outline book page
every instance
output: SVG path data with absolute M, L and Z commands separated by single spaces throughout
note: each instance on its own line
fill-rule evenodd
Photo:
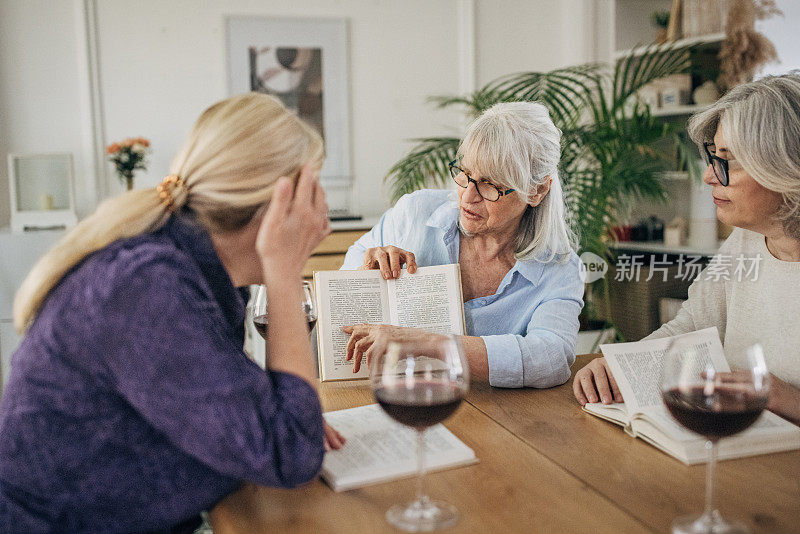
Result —
M 421 267 L 412 275 L 403 268 L 399 278 L 387 281 L 392 324 L 399 326 L 418 328 L 438 333 L 463 335 L 465 331 L 464 325 L 463 302 L 460 279 L 460 272 L 458 264 Z
M 320 380 L 364 378 L 368 377 L 368 367 L 363 364 L 359 373 L 352 373 L 353 363 L 345 361 L 347 343 L 350 336 L 342 331 L 342 326 L 363 323 L 386 324 L 390 322 L 387 288 L 386 283 L 378 270 L 365 270 L 361 271 L 321 271 L 314 274 L 315 291 L 318 308 L 318 336 Z
M 616 380 L 625 401 L 628 413 L 632 415 L 643 411 L 662 407 L 660 388 L 663 361 L 672 339 L 686 338 L 692 342 L 700 356 L 695 364 L 704 369 L 709 361 L 718 371 L 729 371 L 716 327 L 713 327 L 677 336 L 629 343 L 605 344 L 600 347 Z
M 336 491 L 340 491 L 415 474 L 417 467 L 417 452 L 416 431 L 398 423 L 385 414 L 377 403 L 355 408 L 325 413 L 325 420 L 340 432 L 347 440 L 342 449 L 327 451 L 323 463 L 322 476 Z M 426 430 L 424 463 L 426 470 L 433 470 L 476 462 L 474 452 L 442 425 L 438 424 Z
M 705 437 L 695 434 L 679 424 L 670 414 L 666 406 L 662 406 L 648 410 L 647 414 L 642 416 L 655 424 L 672 438 L 679 441 L 698 442 L 698 446 L 702 446 L 707 441 Z M 750 427 L 738 434 L 720 441 L 721 443 L 731 440 L 745 441 L 759 435 L 765 434 L 770 435 L 778 431 L 792 433 L 800 433 L 800 428 L 795 427 L 775 414 L 765 410 L 756 422 Z
M 607 419 L 615 420 L 608 409 L 615 406 L 626 406 L 630 417 L 630 424 L 624 428 L 626 432 L 645 441 L 688 464 L 704 462 L 706 458 L 705 438 L 686 429 L 673 419 L 661 398 L 660 385 L 663 362 L 670 344 L 675 339 L 684 339 L 692 347 L 695 359 L 692 363 L 697 373 L 705 370 L 709 364 L 722 373 L 731 370 L 726 360 L 716 327 L 673 337 L 630 343 L 600 345 L 626 402 L 598 409 L 587 409 L 591 413 Z M 739 457 L 800 448 L 800 429 L 769 412 L 765 412 L 752 426 L 740 434 L 721 440 L 719 459 Z
M 591 414 L 624 427 L 628 426 L 630 422 L 625 403 L 617 403 L 606 405 L 600 402 L 595 403 L 587 403 L 581 408 L 585 411 Z

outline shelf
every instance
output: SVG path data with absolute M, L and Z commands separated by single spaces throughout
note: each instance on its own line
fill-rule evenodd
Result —
M 364 217 L 360 220 L 340 221 L 331 221 L 331 229 L 335 231 L 340 230 L 369 230 L 379 222 L 381 216 L 367 216 L 369 217 Z
M 710 257 L 717 253 L 720 247 L 724 241 L 719 241 L 716 247 L 686 245 L 680 246 L 668 246 L 662 242 L 622 242 L 613 242 L 609 244 L 611 248 L 618 250 L 623 250 L 650 253 L 683 254 L 688 255 L 696 255 L 706 257 Z
M 654 47 L 653 45 L 643 46 L 639 46 L 632 49 L 620 50 L 614 51 L 614 59 L 621 59 L 633 53 L 635 55 L 642 55 L 649 50 L 673 47 L 677 48 L 696 45 L 709 44 L 717 43 L 723 41 L 726 36 L 725 32 L 705 35 L 682 39 L 670 42 Z
M 651 115 L 657 117 L 679 116 L 686 115 L 691 115 L 697 112 L 703 111 L 709 108 L 709 105 L 682 105 L 680 106 L 674 106 L 667 108 L 651 108 Z

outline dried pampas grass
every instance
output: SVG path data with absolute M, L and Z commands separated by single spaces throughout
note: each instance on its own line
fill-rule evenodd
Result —
M 784 15 L 775 4 L 775 0 L 730 0 L 726 28 L 726 38 L 723 43 L 720 52 L 721 72 L 720 81 L 722 85 L 728 88 L 751 81 L 759 68 L 765 64 L 777 60 L 778 56 L 772 42 L 754 28 L 756 20 L 761 20 L 776 15 Z

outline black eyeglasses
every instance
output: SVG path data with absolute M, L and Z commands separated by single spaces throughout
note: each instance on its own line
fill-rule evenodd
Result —
M 703 144 L 706 165 L 711 164 L 716 177 L 722 186 L 728 186 L 729 182 L 729 160 L 721 158 L 711 153 L 708 147 L 710 146 L 714 146 L 714 143 L 709 143 L 707 142 Z
M 451 175 L 456 184 L 463 188 L 467 188 L 470 182 L 474 183 L 478 194 L 484 199 L 491 202 L 496 202 L 500 197 L 515 191 L 515 189 L 510 189 L 502 190 L 490 182 L 480 181 L 471 178 L 468 172 L 456 165 L 456 159 L 448 164 Z

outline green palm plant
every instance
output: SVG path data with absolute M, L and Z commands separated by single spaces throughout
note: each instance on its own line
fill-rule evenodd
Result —
M 549 108 L 554 123 L 563 131 L 562 159 L 560 169 L 571 227 L 577 232 L 581 251 L 590 251 L 604 257 L 610 256 L 605 238 L 608 228 L 616 222 L 616 207 L 635 198 L 664 198 L 664 190 L 657 174 L 671 164 L 655 146 L 658 142 L 674 134 L 669 125 L 653 117 L 649 107 L 637 99 L 637 91 L 656 79 L 688 71 L 690 63 L 690 47 L 651 46 L 622 58 L 613 65 L 589 64 L 564 68 L 542 73 L 530 72 L 509 75 L 493 81 L 468 96 L 430 98 L 440 107 L 462 105 L 472 118 L 498 102 L 519 101 L 537 101 Z M 429 137 L 415 140 L 416 144 L 405 157 L 392 166 L 385 179 L 390 182 L 393 200 L 416 189 L 446 184 L 450 180 L 447 163 L 455 158 L 460 139 L 454 137 Z

